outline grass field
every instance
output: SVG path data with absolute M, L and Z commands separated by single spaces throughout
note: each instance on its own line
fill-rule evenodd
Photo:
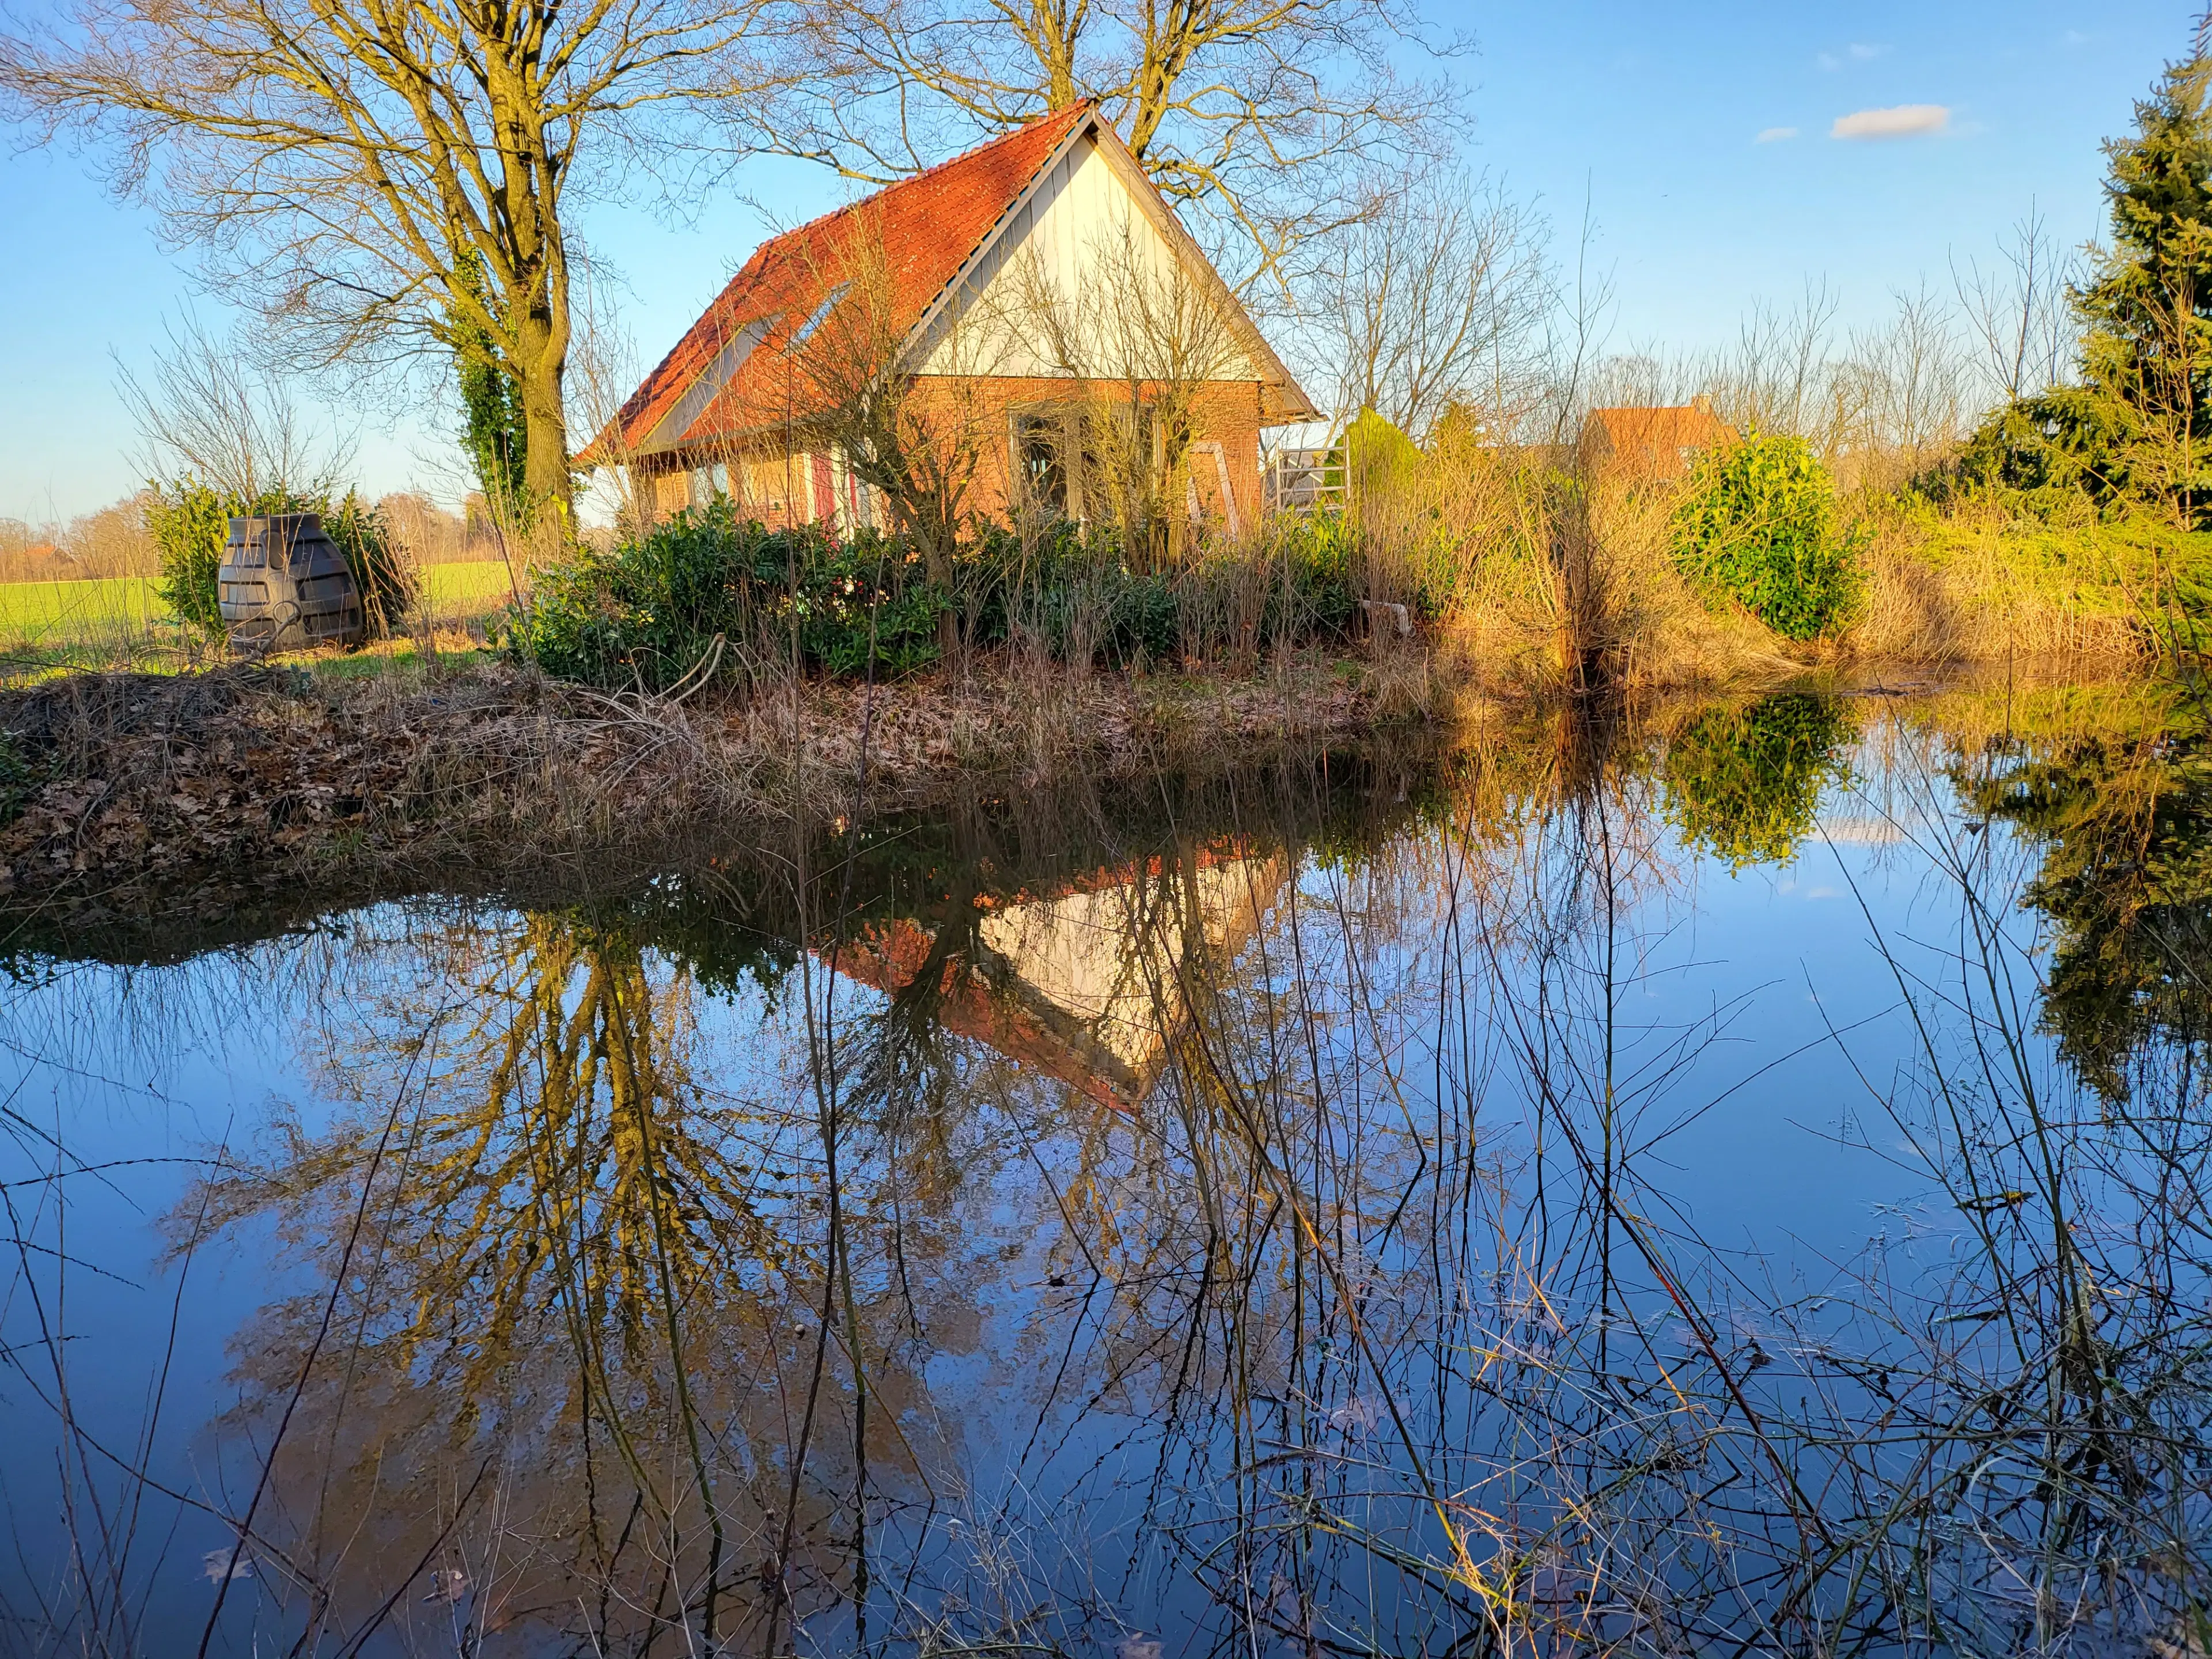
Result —
M 173 672 L 224 659 L 223 646 L 184 627 L 159 599 L 149 578 L 0 583 L 0 684 L 21 686 L 70 670 Z M 313 653 L 298 659 L 317 673 L 350 677 L 370 673 L 422 672 L 413 634 L 425 619 L 430 623 L 439 662 L 448 667 L 478 657 L 485 648 L 482 622 L 509 600 L 507 567 L 501 561 L 424 566 L 423 611 L 407 635 L 369 645 L 355 653 Z
M 0 583 L 0 646 L 56 647 L 101 643 L 140 635 L 155 638 L 179 632 L 177 622 L 155 593 L 152 580 L 143 577 L 83 580 Z M 461 623 L 484 616 L 505 604 L 510 593 L 506 564 L 495 561 L 427 566 L 422 572 L 425 601 L 435 623 Z

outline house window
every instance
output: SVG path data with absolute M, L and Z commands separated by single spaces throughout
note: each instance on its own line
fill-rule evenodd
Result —
M 717 495 L 730 495 L 730 469 L 726 462 L 693 468 L 690 473 L 689 505 L 698 507 L 710 506 Z
M 1013 416 L 1012 447 L 1018 486 L 1024 498 L 1033 508 L 1066 516 L 1071 512 L 1065 453 L 1064 418 L 1057 414 L 1018 414 Z
M 1141 517 L 1152 510 L 1162 483 L 1164 458 L 1162 431 L 1151 407 L 1102 411 L 1059 410 L 1020 412 L 1013 415 L 1011 445 L 1016 494 L 1032 508 L 1083 522 L 1126 510 Z
M 848 289 L 850 283 L 840 283 L 826 295 L 810 316 L 792 335 L 787 349 L 794 349 L 803 344 L 818 328 Z

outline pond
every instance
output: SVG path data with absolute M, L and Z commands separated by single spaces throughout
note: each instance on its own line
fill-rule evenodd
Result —
M 635 882 L 556 870 L 529 895 L 413 894 L 330 914 L 283 894 L 252 912 L 177 899 L 164 921 L 19 930 L 6 981 L 0 1472 L 14 1545 L 0 1571 L 9 1650 L 119 1653 L 1407 1655 L 1626 1653 L 2203 1654 L 2212 1518 L 2212 752 L 2203 708 L 2180 687 L 1985 687 L 1498 720 L 1437 750 L 1331 754 L 1133 787 L 984 789 L 939 813 L 748 833 Z

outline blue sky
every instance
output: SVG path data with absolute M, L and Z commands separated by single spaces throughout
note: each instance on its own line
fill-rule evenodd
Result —
M 1948 279 L 1949 257 L 1987 252 L 2033 201 L 2069 243 L 2100 233 L 2100 139 L 2128 126 L 2133 100 L 2186 41 L 2193 9 L 2167 0 L 1948 0 L 1938 4 L 1573 3 L 1573 0 L 1435 0 L 1437 22 L 1473 34 L 1478 51 L 1456 63 L 1476 120 L 1468 156 L 1551 212 L 1561 252 L 1571 254 L 1587 195 L 1595 229 L 1591 256 L 1616 284 L 1611 345 L 1700 347 L 1726 340 L 1754 301 L 1793 302 L 1808 279 L 1828 281 L 1848 324 L 1876 320 L 1894 289 Z M 0 515 L 41 520 L 88 511 L 132 488 L 131 433 L 115 387 L 115 359 L 143 364 L 167 315 L 191 301 L 210 322 L 224 318 L 220 296 L 195 295 L 188 254 L 162 248 L 145 213 L 118 204 L 66 150 L 0 155 L 0 221 L 11 233 L 0 273 Z M 787 222 L 843 199 L 836 184 L 792 166 L 760 162 L 679 224 L 640 209 L 595 208 L 585 233 L 617 276 L 623 319 L 647 362 L 663 352 L 763 234 L 762 209 Z M 398 406 L 349 408 L 337 417 L 357 434 L 359 471 L 372 492 L 420 483 L 448 493 L 452 453 L 434 415 Z M 1879 141 L 1830 137 L 1838 118 L 1907 106 L 1940 106 L 1942 131 Z

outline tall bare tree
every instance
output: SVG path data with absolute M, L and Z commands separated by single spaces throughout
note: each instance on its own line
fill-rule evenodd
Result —
M 877 493 L 894 530 L 911 539 L 933 580 L 950 583 L 960 542 L 969 526 L 975 477 L 994 433 L 1003 434 L 1003 410 L 986 405 L 975 391 L 980 380 L 999 371 L 1007 346 L 1005 324 L 987 304 L 980 315 L 956 312 L 935 330 L 925 352 L 908 338 L 915 319 L 900 301 L 896 264 L 877 214 L 865 206 L 857 210 L 851 229 L 815 274 L 831 296 L 821 320 L 791 352 L 799 384 L 821 414 L 822 432 L 860 482 Z
M 1030 249 L 1014 270 L 1014 311 L 1044 371 L 1069 387 L 1060 431 L 1059 465 L 1085 503 L 1085 516 L 1117 524 L 1131 552 L 1152 564 L 1180 553 L 1190 523 L 1188 507 L 1200 483 L 1192 471 L 1207 398 L 1237 374 L 1243 354 L 1218 287 L 1199 278 L 1133 217 L 1095 229 L 1086 252 L 1080 290 L 1072 293 Z
M 1319 268 L 1314 309 L 1332 340 L 1340 410 L 1371 408 L 1419 439 L 1453 403 L 1476 406 L 1510 423 L 1523 410 L 1541 373 L 1544 327 L 1555 297 L 1542 221 L 1495 183 L 1443 173 L 1376 192 L 1376 211 L 1334 236 Z
M 2078 349 L 2079 331 L 2068 303 L 2066 292 L 2076 276 L 2075 263 L 2059 245 L 2034 206 L 2014 227 L 1989 270 L 1971 258 L 1963 270 L 1953 261 L 1954 283 L 1968 336 L 1979 352 L 1983 371 L 1993 391 L 2007 402 L 2039 394 L 2066 379 Z
M 1411 0 L 845 0 L 810 11 L 813 47 L 834 95 L 817 100 L 805 126 L 782 128 L 774 141 L 878 183 L 915 170 L 957 143 L 1095 97 L 1155 183 L 1173 200 L 1196 207 L 1237 276 L 1282 278 L 1304 241 L 1371 206 L 1360 179 L 1431 158 L 1457 116 L 1456 95 L 1443 80 L 1407 77 L 1399 66 L 1413 52 L 1455 53 L 1461 43 L 1431 33 Z
M 154 349 L 150 371 L 143 378 L 118 362 L 118 388 L 138 429 L 143 453 L 137 459 L 145 477 L 194 479 L 242 501 L 252 501 L 272 491 L 335 495 L 352 459 L 352 445 L 342 439 L 328 444 L 309 428 L 283 383 L 261 372 L 237 342 L 210 335 L 195 313 L 166 325 L 168 346 Z
M 1844 422 L 1840 446 L 1861 457 L 1861 467 L 1873 460 L 1905 477 L 1918 472 L 1940 457 L 1962 436 L 1971 413 L 1965 357 L 1953 320 L 1933 292 L 1925 287 L 1895 293 L 1896 311 L 1887 325 L 1855 332 L 1850 357 L 1837 369 L 1835 402 Z
M 531 495 L 566 509 L 571 489 L 562 386 L 571 343 L 572 216 L 579 203 L 616 185 L 634 191 L 637 173 L 714 106 L 763 94 L 773 77 L 759 66 L 770 0 L 66 0 L 57 27 L 0 33 L 0 109 L 41 137 L 66 131 L 100 147 L 119 191 L 160 208 L 178 239 L 198 246 L 222 291 L 256 302 L 278 324 L 295 359 L 313 365 L 388 363 L 428 349 L 486 340 L 522 406 Z

